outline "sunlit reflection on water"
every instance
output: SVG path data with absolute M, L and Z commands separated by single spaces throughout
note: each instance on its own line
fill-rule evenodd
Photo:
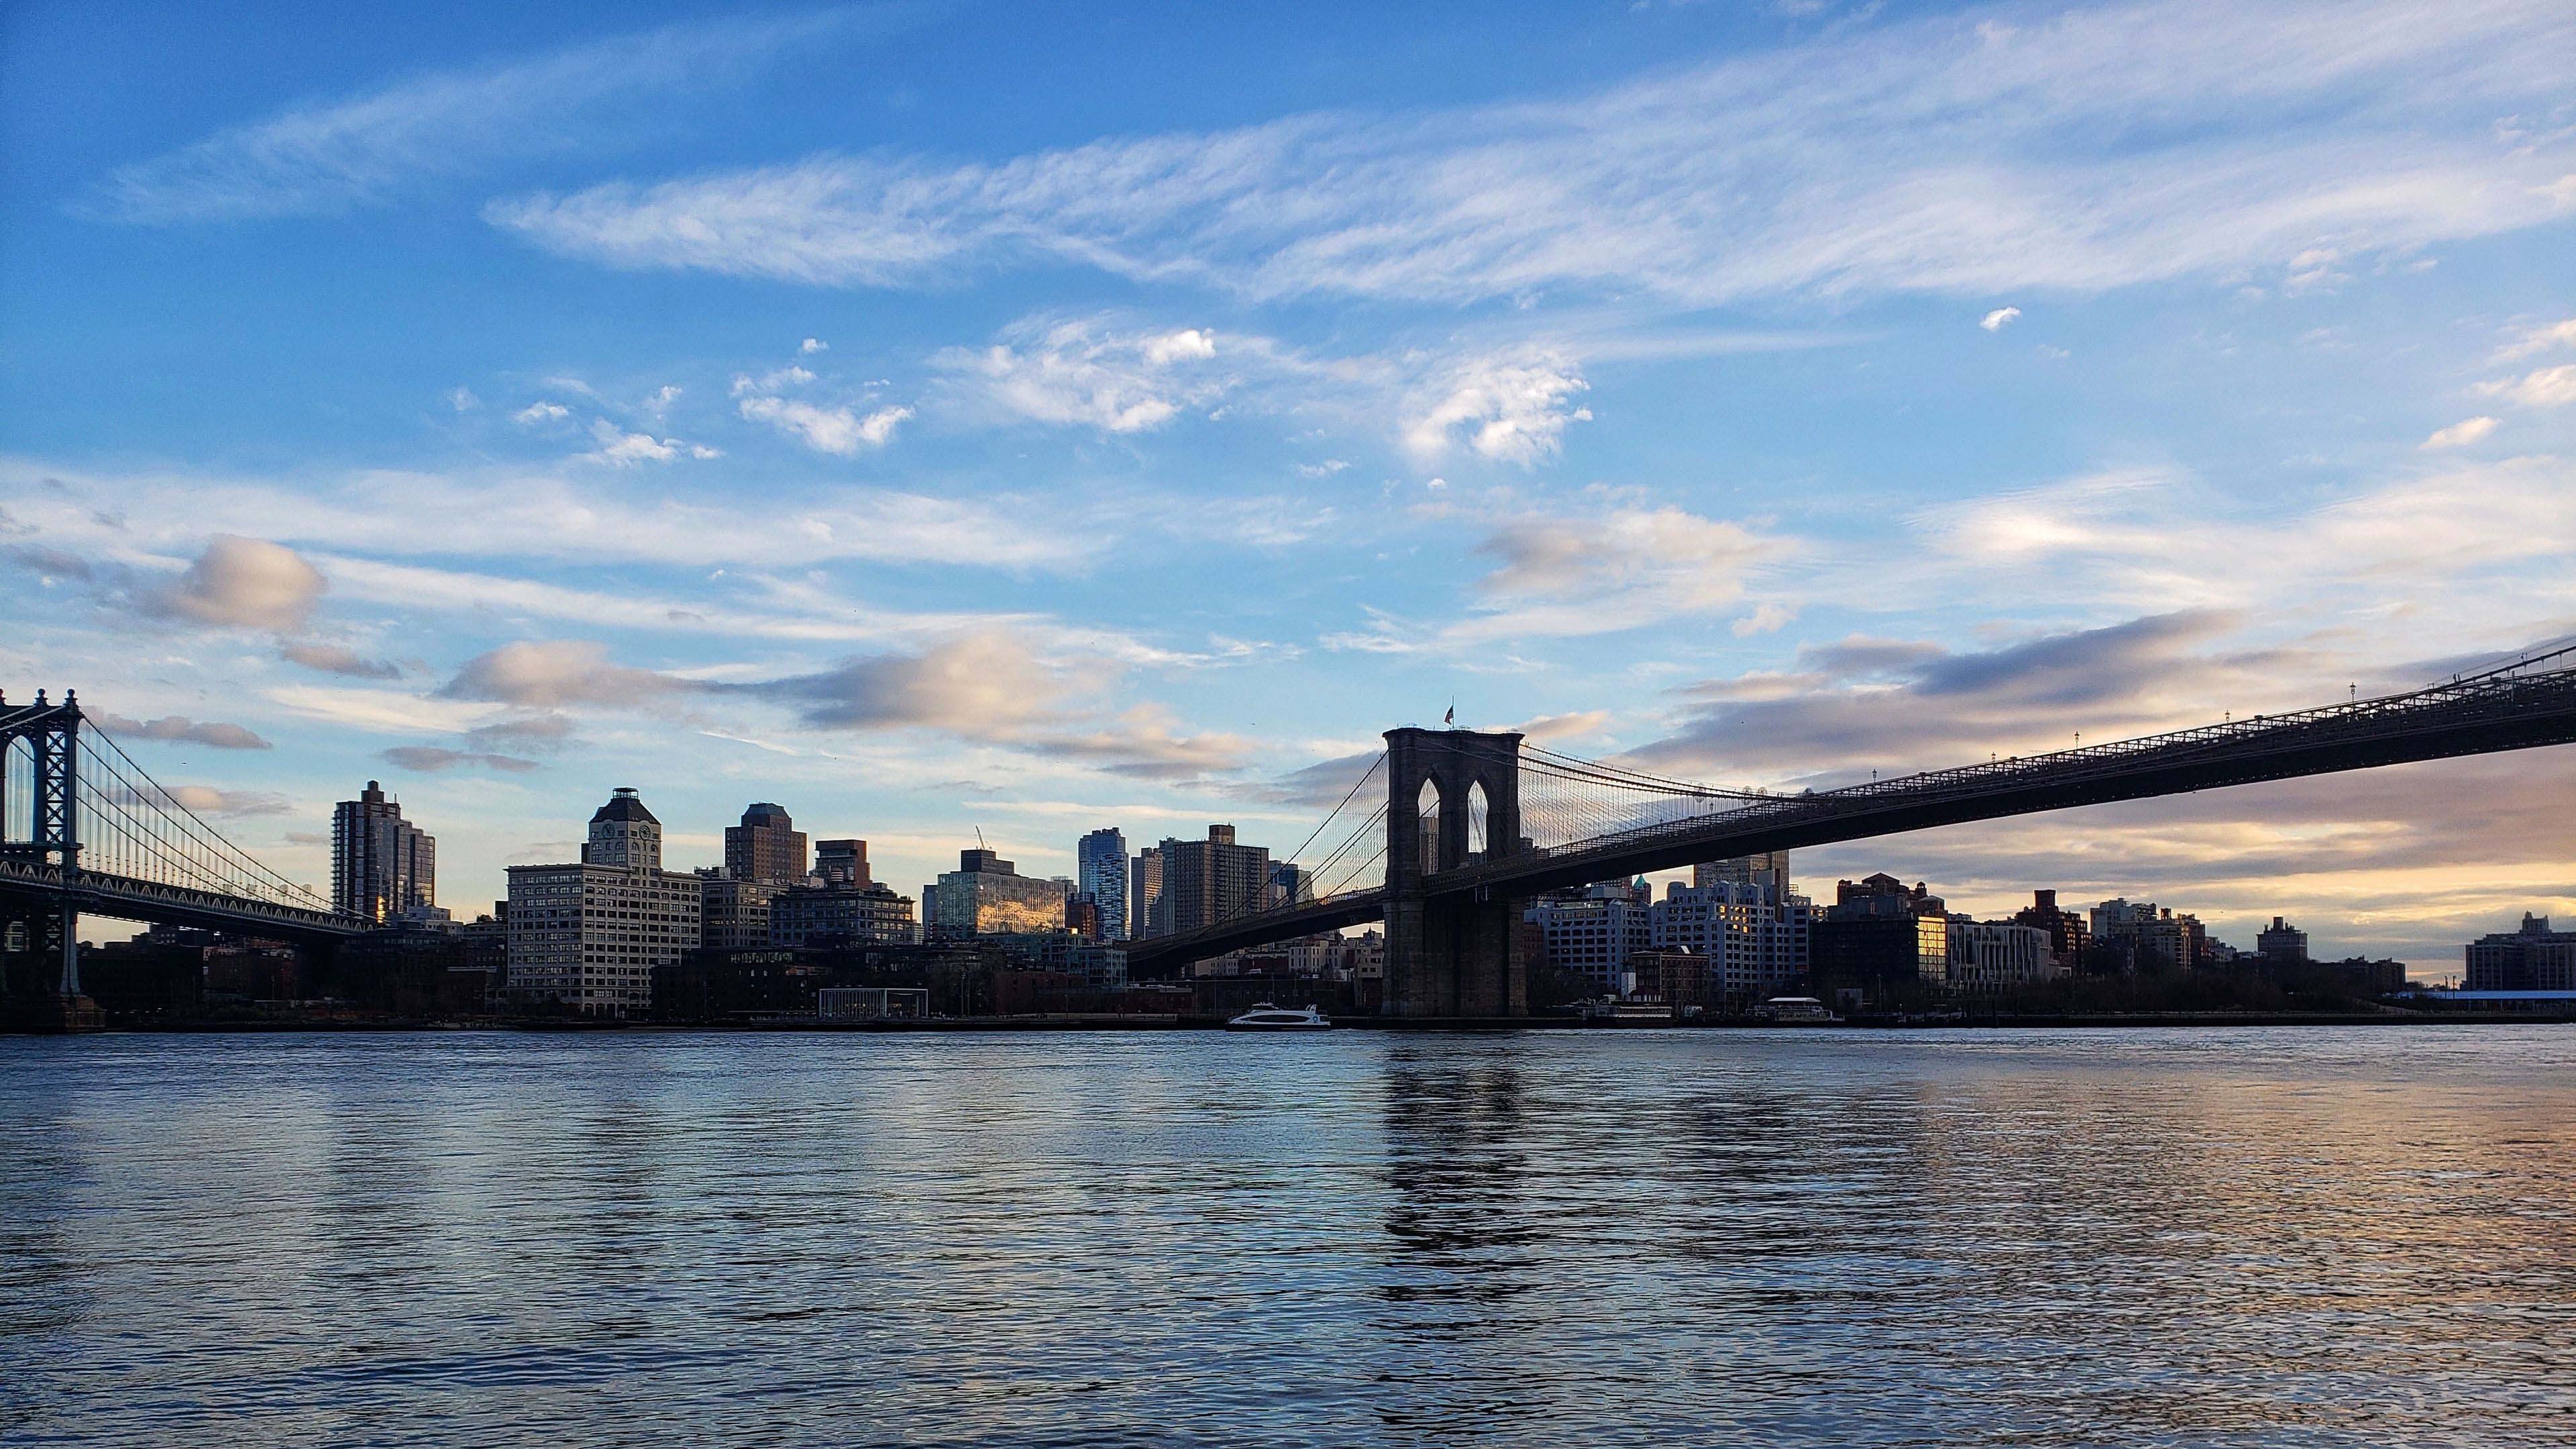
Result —
M 2502 1028 L 2094 1033 L 1612 1033 L 1497 1036 L 325 1036 L 0 1041 L 0 1443 L 459 1444 L 1344 1444 L 1357 1442 L 1925 1444 L 2570 1444 L 2576 1433 L 2576 1031 Z

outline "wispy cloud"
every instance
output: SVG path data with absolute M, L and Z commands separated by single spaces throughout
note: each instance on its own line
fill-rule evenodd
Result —
M 831 285 L 918 286 L 1017 261 L 1075 262 L 1131 278 L 1195 281 L 1265 298 L 1327 293 L 1455 302 L 1557 290 L 1654 296 L 1690 306 L 1787 293 L 2091 291 L 2165 278 L 2255 276 L 2304 287 L 2370 253 L 2527 226 L 2576 211 L 2576 136 L 2498 137 L 2493 116 L 2555 105 L 2576 62 L 2576 16 L 2548 0 L 2428 8 L 2405 0 L 2244 8 L 2211 0 L 2154 0 L 2072 13 L 2021 5 L 1838 33 L 1807 45 L 1636 82 L 1583 99 L 1409 115 L 1313 114 L 1227 132 L 1116 139 L 964 167 L 904 156 L 844 157 L 494 202 L 486 217 L 544 247 L 620 267 L 702 269 Z
M 76 210 L 100 219 L 133 223 L 182 223 L 325 214 L 386 202 L 422 181 L 469 176 L 503 163 L 605 145 L 655 121 L 648 102 L 676 91 L 712 89 L 738 83 L 771 56 L 895 18 L 853 8 L 783 19 L 672 27 L 569 48 L 534 60 L 427 74 L 335 101 L 312 102 L 115 170 L 76 204 Z

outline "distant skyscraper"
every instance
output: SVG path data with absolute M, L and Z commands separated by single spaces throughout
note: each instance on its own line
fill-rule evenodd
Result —
M 1237 845 L 1233 825 L 1210 825 L 1205 841 L 1166 838 L 1160 845 L 1162 864 L 1162 911 L 1172 932 L 1188 931 L 1261 909 L 1269 902 L 1270 864 L 1267 848 Z
M 434 839 L 404 819 L 397 803 L 385 795 L 377 781 L 370 780 L 358 800 L 340 802 L 334 810 L 333 896 L 335 909 L 379 924 L 410 909 L 434 905 Z
M 790 814 L 777 804 L 762 802 L 746 807 L 739 825 L 725 828 L 725 868 L 734 879 L 778 887 L 802 884 L 806 875 L 807 835 L 794 829 Z
M 962 849 L 960 870 L 943 873 L 931 888 L 924 914 L 929 933 L 939 939 L 955 940 L 985 934 L 1064 931 L 1067 882 L 1019 876 L 1014 863 L 985 848 Z
M 2309 958 L 2309 943 L 2305 932 L 2287 924 L 2281 916 L 2275 916 L 2268 928 L 2257 934 L 2257 950 L 2268 964 L 2292 966 L 2305 964 Z
M 1316 897 L 1312 872 L 1294 862 L 1278 862 L 1271 865 L 1268 904 L 1276 906 L 1291 906 L 1312 903 Z
M 1101 926 L 1101 938 L 1111 942 L 1129 939 L 1129 865 L 1123 834 L 1115 828 L 1101 828 L 1083 835 L 1078 844 L 1077 888 L 1097 903 Z
M 865 840 L 845 838 L 815 842 L 815 868 L 826 886 L 863 889 L 872 884 Z
M 627 1016 L 650 1006 L 653 967 L 674 963 L 702 942 L 703 882 L 695 875 L 662 871 L 662 827 L 632 788 L 620 787 L 592 816 L 580 863 L 508 866 L 508 991 L 512 998 L 526 1004 L 554 1003 L 590 1015 Z
M 1693 867 L 1693 888 L 1702 889 L 1717 885 L 1762 885 L 1770 887 L 1777 897 L 1784 898 L 1789 894 L 1789 852 L 1782 850 L 1701 863 Z
M 1163 892 L 1163 856 L 1159 847 L 1149 847 L 1134 858 L 1130 887 L 1131 910 L 1129 921 L 1132 940 L 1167 934 L 1171 930 Z

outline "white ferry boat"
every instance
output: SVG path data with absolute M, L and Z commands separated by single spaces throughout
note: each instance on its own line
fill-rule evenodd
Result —
M 1332 1023 L 1314 1005 L 1292 1009 L 1278 1007 L 1271 1003 L 1263 1002 L 1225 1023 L 1225 1030 L 1248 1032 L 1327 1030 Z

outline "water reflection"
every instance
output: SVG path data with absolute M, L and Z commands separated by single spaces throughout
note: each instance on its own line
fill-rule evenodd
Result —
M 0 1042 L 0 1442 L 83 1436 L 112 1442 L 323 1443 L 551 1444 L 611 1437 L 697 1443 L 1196 1443 L 2495 1444 L 2566 1442 L 2576 1418 L 2576 1035 L 2538 1030 L 1985 1034 L 1620 1033 L 1473 1037 L 262 1037 Z

